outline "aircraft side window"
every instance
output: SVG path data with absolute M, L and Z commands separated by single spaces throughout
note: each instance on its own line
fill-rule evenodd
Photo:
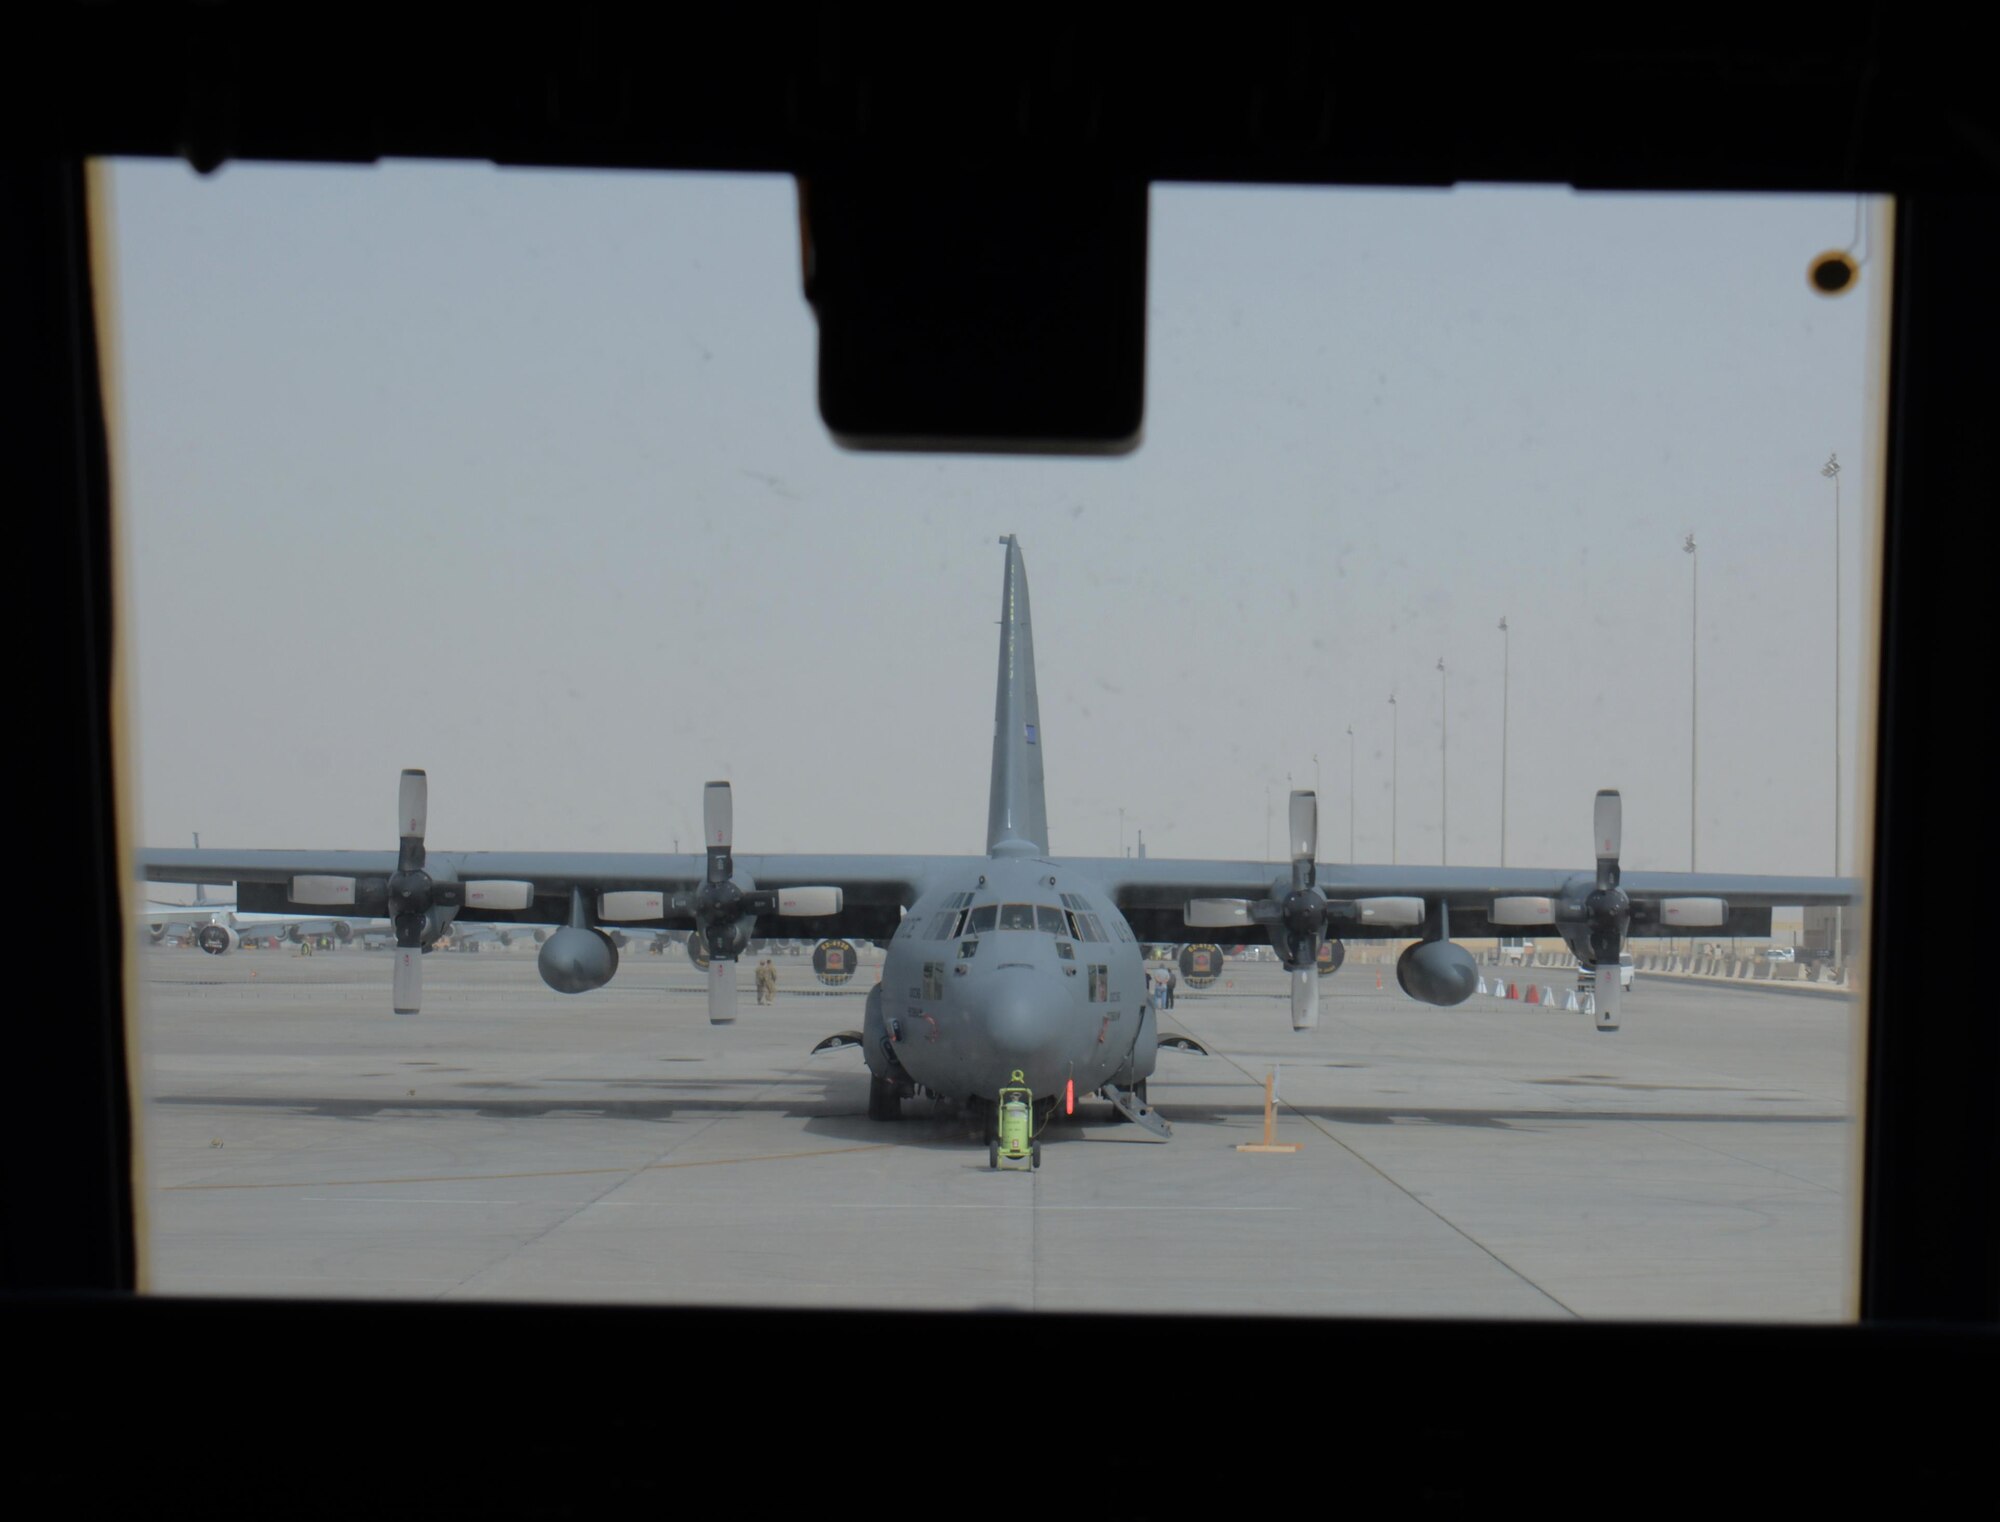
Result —
M 1059 936 L 1065 933 L 1064 917 L 1061 911 L 1051 907 L 1038 905 L 1035 910 L 1037 930 Z
M 940 962 L 926 962 L 923 967 L 923 997 L 927 999 L 942 999 L 944 992 L 944 964 Z
M 964 933 L 967 916 L 966 910 L 961 907 L 952 912 L 952 925 L 947 938 L 956 938 Z
M 1095 914 L 1084 914 L 1083 919 L 1086 932 L 1084 939 L 1095 942 L 1101 942 L 1107 939 L 1098 918 Z
M 1108 1002 L 1108 964 L 1089 964 L 1088 971 L 1089 1002 Z
M 1074 946 L 1069 940 L 1057 939 L 1056 948 L 1059 958 L 1066 960 L 1074 960 Z
M 976 935 L 995 928 L 999 908 L 992 904 L 984 904 L 972 909 L 967 921 L 967 933 Z
M 1071 912 L 1065 909 L 1065 917 L 1069 936 L 1073 940 L 1081 939 L 1077 916 Z
M 1031 931 L 1035 930 L 1034 907 L 1028 904 L 1006 904 L 1001 906 L 999 926 L 1000 930 Z
M 979 945 L 978 939 L 967 939 L 960 943 L 958 954 L 959 960 L 969 960 L 975 956 Z

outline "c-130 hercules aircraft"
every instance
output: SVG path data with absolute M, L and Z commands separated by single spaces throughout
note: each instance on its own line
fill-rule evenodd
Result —
M 1224 946 L 1267 938 L 1290 973 L 1293 1029 L 1316 1028 L 1319 978 L 1340 966 L 1343 939 L 1416 938 L 1396 962 L 1396 981 L 1407 996 L 1438 1007 L 1463 1003 L 1477 981 L 1474 958 L 1450 937 L 1553 925 L 1584 967 L 1615 966 L 1627 936 L 1710 928 L 1731 935 L 1768 936 L 1772 905 L 1849 903 L 1853 885 L 1838 879 L 1619 871 L 1620 795 L 1601 790 L 1595 804 L 1596 871 L 1319 865 L 1315 794 L 1290 795 L 1290 863 L 1055 857 L 1050 850 L 1028 587 L 1020 546 L 1007 535 L 986 854 L 979 857 L 735 855 L 730 784 L 711 781 L 704 791 L 705 856 L 614 853 L 427 852 L 425 772 L 402 773 L 398 852 L 218 851 L 147 853 L 143 870 L 154 881 L 236 883 L 240 908 L 280 912 L 340 906 L 393 919 L 397 943 L 393 1008 L 408 1015 L 420 1008 L 422 954 L 457 920 L 559 924 L 540 949 L 539 972 L 553 990 L 576 995 L 607 984 L 619 957 L 605 924 L 699 930 L 709 949 L 708 1019 L 722 1026 L 736 1018 L 736 961 L 755 938 L 833 936 L 886 943 L 881 981 L 867 996 L 862 1030 L 827 1039 L 818 1049 L 858 1044 L 870 1074 L 869 1117 L 895 1120 L 903 1100 L 920 1094 L 991 1116 L 999 1089 L 1024 1082 L 1035 1094 L 1036 1120 L 1094 1094 L 1162 1137 L 1169 1129 L 1146 1100 L 1162 1039 L 1145 994 L 1141 943 L 1186 941 L 1183 925 Z M 1597 980 L 1597 1025 L 1617 1029 L 1620 978 Z

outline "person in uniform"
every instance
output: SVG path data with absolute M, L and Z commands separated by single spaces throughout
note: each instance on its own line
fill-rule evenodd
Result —
M 775 1002 L 776 978 L 775 967 L 768 958 L 756 965 L 755 978 L 757 993 L 757 1001 L 760 1005 L 771 1004 Z

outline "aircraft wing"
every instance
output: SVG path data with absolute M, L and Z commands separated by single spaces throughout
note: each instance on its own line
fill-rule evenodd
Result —
M 1340 906 L 1359 905 L 1362 916 L 1370 900 L 1422 900 L 1426 908 L 1446 906 L 1452 935 L 1475 937 L 1511 933 L 1521 926 L 1554 924 L 1556 905 L 1586 896 L 1594 882 L 1593 868 L 1472 868 L 1314 864 L 1315 885 L 1337 911 L 1327 932 L 1345 939 L 1408 938 L 1419 932 L 1405 917 L 1385 910 L 1386 917 L 1349 917 Z M 1176 943 L 1198 938 L 1231 945 L 1265 940 L 1264 927 L 1253 924 L 1189 928 L 1184 914 L 1190 901 L 1281 899 L 1290 888 L 1293 868 L 1287 863 L 1112 858 L 1089 863 L 1141 938 Z M 1630 935 L 1682 934 L 1668 914 L 1668 906 L 1702 901 L 1705 912 L 1696 922 L 1723 935 L 1768 936 L 1773 906 L 1856 904 L 1860 886 L 1854 879 L 1709 873 L 1623 872 L 1618 882 L 1631 904 Z M 1551 912 L 1545 920 L 1533 918 L 1537 901 L 1548 900 Z M 1495 920 L 1495 904 L 1508 899 L 1509 917 Z
M 236 909 L 233 903 L 189 905 L 166 905 L 147 903 L 135 917 L 138 923 L 150 926 L 167 926 L 177 924 L 195 926 L 228 916 Z
M 692 916 L 672 911 L 671 895 L 692 893 L 705 879 L 708 858 L 700 854 L 517 852 L 458 852 L 430 850 L 423 869 L 460 901 L 449 908 L 451 920 L 562 926 L 570 921 L 572 891 L 582 890 L 589 922 L 693 929 Z M 227 850 L 210 847 L 195 851 L 164 850 L 144 852 L 140 864 L 147 880 L 236 885 L 239 910 L 326 918 L 332 911 L 370 917 L 387 913 L 388 879 L 399 869 L 396 851 Z M 832 914 L 760 918 L 755 935 L 887 940 L 926 882 L 949 871 L 963 877 L 969 889 L 983 868 L 984 858 L 898 856 L 738 854 L 734 868 L 762 889 L 814 886 L 840 889 L 841 908 Z M 659 894 L 656 914 L 635 896 Z M 489 907 L 482 899 L 520 907 Z M 352 900 L 332 901 L 345 890 Z

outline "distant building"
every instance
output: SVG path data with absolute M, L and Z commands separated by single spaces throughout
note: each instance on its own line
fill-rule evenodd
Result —
M 1860 914 L 1850 908 L 1844 912 L 1833 906 L 1808 906 L 1802 912 L 1801 936 L 1795 943 L 1805 949 L 1827 952 L 1834 950 L 1837 924 L 1841 944 L 1835 959 L 1844 964 L 1858 955 L 1861 931 Z

